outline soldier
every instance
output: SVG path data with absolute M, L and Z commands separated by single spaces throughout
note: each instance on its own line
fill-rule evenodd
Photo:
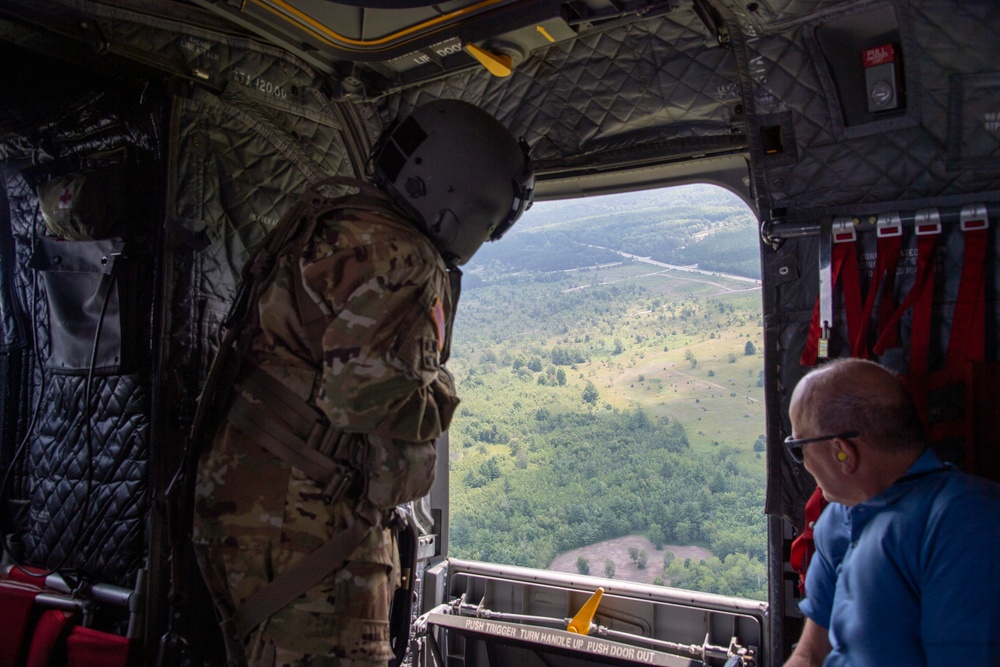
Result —
M 236 380 L 207 436 L 196 479 L 194 542 L 200 566 L 222 620 L 231 665 L 384 665 L 395 656 L 390 646 L 389 606 L 401 579 L 396 533 L 402 515 L 394 507 L 427 494 L 435 477 L 435 439 L 446 430 L 458 401 L 452 378 L 443 365 L 448 357 L 452 320 L 458 296 L 459 265 L 466 263 L 485 240 L 498 240 L 531 203 L 534 178 L 527 151 L 496 119 L 469 103 L 445 99 L 424 105 L 385 132 L 372 153 L 376 188 L 352 181 L 359 194 L 337 199 L 324 198 L 318 185 L 305 195 L 264 243 L 253 268 L 262 276 L 249 291 L 247 334 L 227 337 L 219 354 L 238 358 L 230 377 Z M 201 404 L 218 400 L 212 379 L 217 359 Z

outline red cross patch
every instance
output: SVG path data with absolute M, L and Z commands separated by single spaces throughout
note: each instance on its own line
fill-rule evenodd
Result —
M 73 196 L 73 191 L 69 186 L 63 188 L 58 198 L 58 209 L 68 209 L 72 208 Z

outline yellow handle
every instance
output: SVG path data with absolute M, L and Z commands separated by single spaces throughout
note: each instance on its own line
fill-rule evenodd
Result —
M 484 50 L 472 44 L 466 44 L 465 49 L 493 75 L 499 77 L 505 77 L 510 75 L 512 71 L 512 57 L 502 54 L 495 54 Z
M 591 622 L 596 613 L 599 604 L 604 592 L 604 588 L 598 588 L 570 621 L 567 627 L 568 632 L 585 635 L 589 634 Z

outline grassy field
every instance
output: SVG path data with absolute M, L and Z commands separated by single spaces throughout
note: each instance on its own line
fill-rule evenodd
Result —
M 589 380 L 601 391 L 601 401 L 618 408 L 642 407 L 652 414 L 676 418 L 686 426 L 692 445 L 700 450 L 723 442 L 751 452 L 752 443 L 764 432 L 763 388 L 757 385 L 763 366 L 759 285 L 742 280 L 670 270 L 638 263 L 595 270 L 572 272 L 572 285 L 559 287 L 562 293 L 627 282 L 637 283 L 648 289 L 649 297 L 629 308 L 611 336 L 599 328 L 571 331 L 571 335 L 540 335 L 538 329 L 508 332 L 511 342 L 522 338 L 551 348 L 589 335 L 603 345 L 591 345 L 592 360 L 568 375 L 568 383 L 582 391 Z M 624 351 L 613 355 L 615 337 L 624 341 Z M 746 342 L 753 344 L 756 353 L 746 355 Z M 732 312 L 719 313 L 719 304 L 732 308 Z M 695 314 L 684 319 L 682 309 L 691 309 Z M 536 299 L 553 298 L 553 295 L 536 295 Z

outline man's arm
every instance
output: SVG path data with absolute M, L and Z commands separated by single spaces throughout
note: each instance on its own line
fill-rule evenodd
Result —
M 307 248 L 301 274 L 307 291 L 331 317 L 321 335 L 322 367 L 316 403 L 334 427 L 348 432 L 376 434 L 415 443 L 433 440 L 447 427 L 457 401 L 451 375 L 441 366 L 440 355 L 450 304 L 446 269 L 429 242 L 395 237 L 390 233 L 386 239 L 375 238 L 377 227 L 368 238 L 356 233 L 365 244 L 351 246 L 348 231 L 339 229 L 338 245 L 322 249 L 325 238 L 312 242 L 319 250 Z
M 828 638 L 828 630 L 810 619 L 806 619 L 802 634 L 789 660 L 785 663 L 783 667 L 820 667 L 832 648 Z

